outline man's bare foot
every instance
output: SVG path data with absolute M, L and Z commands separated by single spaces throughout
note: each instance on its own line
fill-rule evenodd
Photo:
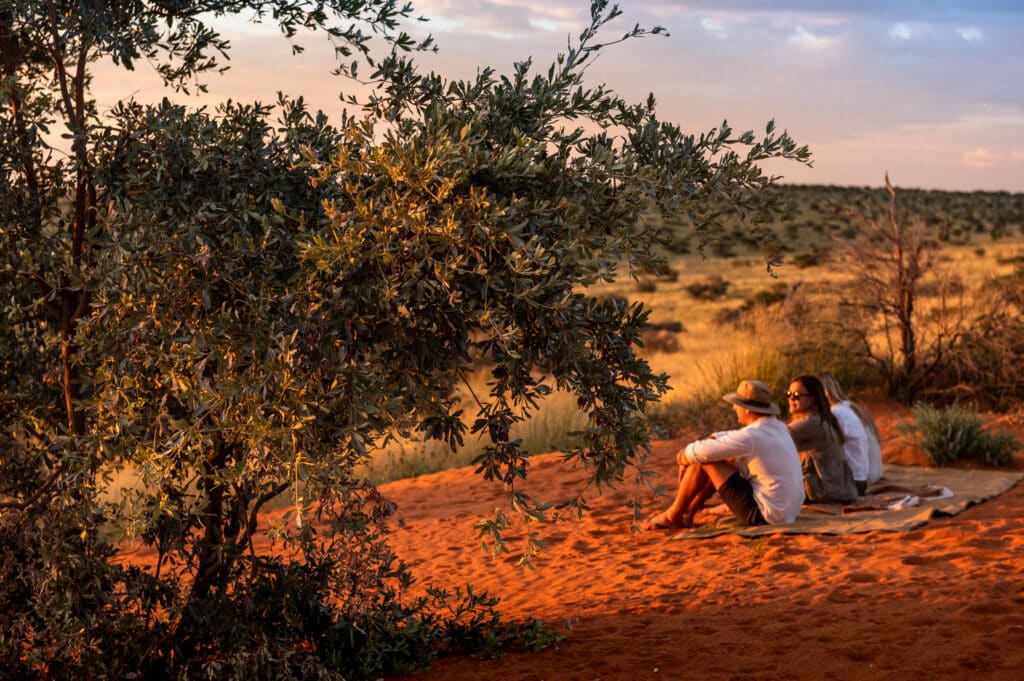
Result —
M 674 520 L 668 517 L 667 512 L 660 512 L 650 517 L 641 528 L 645 531 L 680 529 L 685 529 L 692 526 L 692 519 L 682 518 L 678 520 Z

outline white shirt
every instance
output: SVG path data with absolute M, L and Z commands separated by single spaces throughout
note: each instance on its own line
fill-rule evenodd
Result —
M 751 483 L 754 498 L 765 520 L 770 524 L 792 523 L 799 514 L 804 498 L 803 476 L 798 451 L 784 423 L 772 416 L 764 416 L 753 423 L 737 430 L 718 432 L 706 439 L 698 440 L 687 445 L 679 458 L 689 463 L 703 463 L 732 459 L 739 473 Z
M 870 465 L 868 434 L 863 424 L 847 400 L 834 405 L 831 409 L 839 423 L 845 437 L 844 452 L 855 481 L 868 482 Z
M 869 470 L 866 482 L 870 485 L 879 481 L 883 474 L 883 464 L 881 452 L 881 444 L 878 438 L 872 430 L 866 427 L 866 431 L 868 444 Z

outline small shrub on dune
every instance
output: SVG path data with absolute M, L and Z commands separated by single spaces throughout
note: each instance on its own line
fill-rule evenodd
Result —
M 688 236 L 682 235 L 675 235 L 674 238 L 665 243 L 664 247 L 669 253 L 677 255 L 689 255 L 693 250 Z
M 678 336 L 687 331 L 681 322 L 675 320 L 667 322 L 650 323 L 643 336 L 643 345 L 647 353 L 653 353 L 658 352 L 668 354 L 677 353 L 683 351 Z
M 665 331 L 675 333 L 683 333 L 687 331 L 684 326 L 679 320 L 672 320 L 674 321 L 662 322 L 653 322 L 649 324 L 649 329 L 652 330 Z
M 730 258 L 736 256 L 735 244 L 725 240 L 716 240 L 711 243 L 711 250 L 714 256 L 720 258 Z
M 809 267 L 815 267 L 820 264 L 821 256 L 819 253 L 799 253 L 792 258 L 793 265 L 800 269 L 806 269 Z
M 735 326 L 739 324 L 742 314 L 742 310 L 738 308 L 722 308 L 713 314 L 712 322 L 715 326 L 722 327 L 731 326 Z
M 646 331 L 643 336 L 644 342 L 644 347 L 648 353 L 660 352 L 666 354 L 679 352 L 681 348 L 676 332 L 672 330 L 653 328 Z
M 662 281 L 673 283 L 678 281 L 680 274 L 678 270 L 667 266 L 664 270 L 657 273 L 658 279 Z
M 996 466 L 1008 465 L 1019 444 L 1013 434 L 1005 431 L 992 431 L 984 429 L 978 416 L 971 410 L 954 405 L 941 410 L 929 404 L 921 402 L 911 408 L 916 423 L 904 425 L 901 429 L 905 432 L 916 436 L 930 462 L 936 466 L 944 466 L 959 460 L 970 460 Z
M 714 301 L 722 298 L 727 292 L 730 286 L 729 282 L 717 274 L 708 277 L 703 281 L 690 284 L 685 287 L 687 292 L 695 299 L 699 300 Z
M 657 281 L 652 277 L 646 276 L 638 279 L 636 283 L 636 291 L 643 293 L 651 293 L 657 291 Z
M 746 299 L 741 310 L 745 312 L 750 310 L 757 306 L 768 307 L 786 300 L 789 293 L 789 285 L 784 282 L 777 282 L 768 289 L 763 289 L 756 292 L 750 297 Z

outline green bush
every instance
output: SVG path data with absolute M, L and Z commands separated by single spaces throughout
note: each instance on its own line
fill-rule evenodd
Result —
M 984 429 L 978 416 L 970 410 L 954 405 L 941 410 L 929 404 L 921 402 L 911 408 L 916 423 L 906 425 L 902 430 L 916 435 L 932 465 L 943 466 L 958 460 L 974 460 L 997 466 L 1009 464 L 1013 453 L 1019 445 L 1012 433 L 1001 431 L 990 431 Z

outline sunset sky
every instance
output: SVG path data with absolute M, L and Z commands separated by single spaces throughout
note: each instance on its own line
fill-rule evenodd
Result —
M 587 73 L 591 83 L 604 82 L 631 101 L 655 94 L 661 116 L 694 133 L 718 125 L 725 117 L 734 128 L 760 130 L 769 118 L 813 150 L 813 169 L 790 164 L 770 168 L 790 183 L 880 186 L 887 171 L 896 187 L 960 190 L 1024 190 L 1024 2 L 1017 0 L 811 2 L 799 0 L 622 0 L 623 15 L 603 34 L 606 41 L 616 38 L 635 24 L 663 26 L 670 34 L 611 47 Z M 588 0 L 417 0 L 414 7 L 432 21 L 411 27 L 416 34 L 432 33 L 441 51 L 420 61 L 449 78 L 470 77 L 484 64 L 508 74 L 513 63 L 531 56 L 541 69 L 587 24 Z M 334 58 L 322 35 L 301 38 L 306 53 L 295 58 L 273 27 L 256 27 L 238 22 L 221 25 L 233 41 L 232 68 L 227 76 L 210 80 L 210 101 L 224 99 L 273 101 L 276 90 L 306 97 L 313 105 L 331 112 L 338 110 L 337 92 L 345 83 L 329 74 Z M 140 75 L 98 81 L 100 98 L 133 94 L 143 100 L 164 94 Z

